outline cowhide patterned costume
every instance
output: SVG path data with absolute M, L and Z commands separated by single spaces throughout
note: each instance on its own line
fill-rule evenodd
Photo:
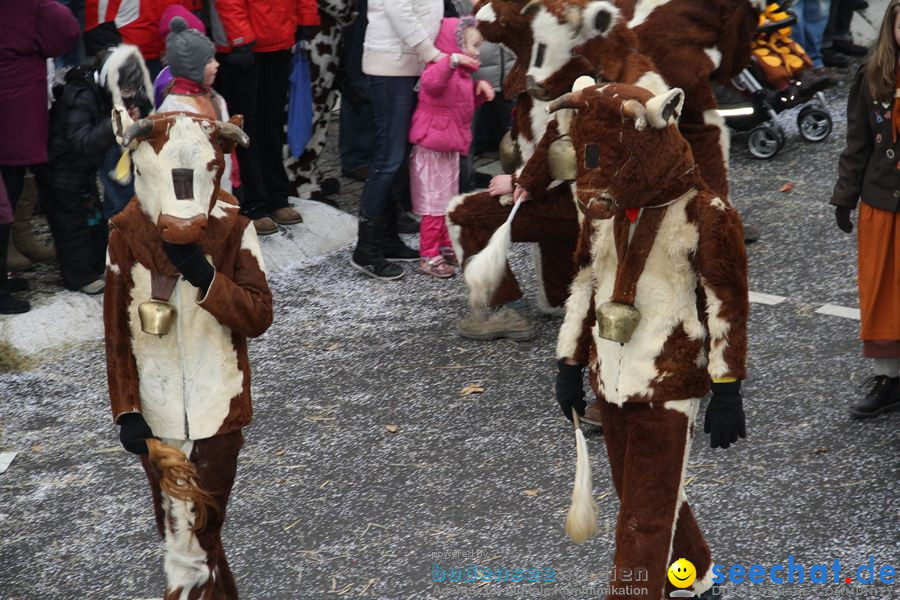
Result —
M 699 596 L 712 584 L 711 555 L 684 495 L 684 476 L 700 400 L 714 383 L 745 378 L 747 305 L 747 266 L 740 220 L 734 209 L 705 185 L 698 172 L 691 149 L 674 124 L 684 96 L 678 88 L 657 96 L 641 88 L 619 84 L 603 84 L 584 88 L 558 99 L 552 108 L 576 109 L 571 131 L 579 172 L 573 188 L 583 219 L 577 254 L 579 272 L 574 280 L 558 342 L 557 356 L 590 367 L 590 384 L 597 398 L 614 485 L 621 502 L 616 528 L 615 573 L 638 567 L 648 569 L 647 594 L 628 596 L 645 600 L 659 600 L 673 589 L 665 580 L 669 561 L 684 557 L 696 566 L 697 578 L 691 589 Z M 641 315 L 629 340 L 623 342 L 602 338 L 594 312 L 605 303 L 623 296 Z
M 342 31 L 353 22 L 355 2 L 351 0 L 319 0 L 317 4 L 321 22 L 319 26 L 309 28 L 313 31 L 312 37 L 301 44 L 302 49 L 306 52 L 309 62 L 313 109 L 312 134 L 301 156 L 295 158 L 286 153 L 285 168 L 298 196 L 305 198 L 320 198 L 322 194 L 321 183 L 325 177 L 321 170 L 320 163 L 327 142 L 327 131 L 338 95 L 338 77 Z
M 708 184 L 725 199 L 727 195 L 727 132 L 717 116 L 710 78 L 730 79 L 749 61 L 750 43 L 756 16 L 747 0 L 720 0 L 709 7 L 700 7 L 694 0 L 593 2 L 584 0 L 532 0 L 528 2 L 486 2 L 479 13 L 480 27 L 486 38 L 512 46 L 518 60 L 505 85 L 506 94 L 518 93 L 513 128 L 525 166 L 517 172 L 516 183 L 528 189 L 531 199 L 521 209 L 512 225 L 511 240 L 538 242 L 539 307 L 549 312 L 564 301 L 574 272 L 571 262 L 577 214 L 566 202 L 569 196 L 568 186 L 554 180 L 547 163 L 551 144 L 569 132 L 567 110 L 554 117 L 543 113 L 547 102 L 569 90 L 577 76 L 602 74 L 605 79 L 638 85 L 658 93 L 669 89 L 668 79 L 682 81 L 689 91 L 681 121 Z M 511 210 L 485 191 L 455 199 L 447 215 L 457 254 L 466 258 L 481 250 Z M 495 307 L 521 297 L 521 290 L 509 268 L 491 303 Z M 685 27 L 662 35 L 673 19 Z M 660 71 L 651 56 L 661 56 L 667 71 Z M 577 10 L 577 24 L 573 22 L 571 9 Z
M 239 128 L 240 116 L 226 123 L 183 113 L 161 113 L 133 124 L 120 106 L 114 112 L 114 129 L 119 141 L 133 152 L 136 197 L 111 222 L 107 261 L 104 316 L 109 391 L 114 421 L 128 413 L 140 413 L 156 438 L 183 451 L 197 469 L 200 486 L 213 495 L 221 510 L 210 513 L 206 526 L 196 534 L 192 530 L 194 515 L 191 503 L 175 499 L 160 490 L 160 471 L 142 454 L 141 459 L 150 483 L 158 528 L 165 541 L 166 600 L 201 598 L 206 600 L 238 598 L 220 538 L 228 499 L 235 477 L 237 456 L 243 442 L 242 428 L 251 421 L 250 374 L 246 338 L 261 335 L 272 322 L 272 300 L 253 223 L 240 214 L 236 199 L 219 189 L 225 155 L 237 142 L 246 143 L 246 136 Z M 183 278 L 164 252 L 163 240 L 177 244 L 198 243 L 215 272 L 205 295 Z M 154 335 L 143 331 L 138 306 L 161 293 L 176 310 L 175 321 L 166 335 Z
M 545 88 L 559 78 L 564 65 L 571 65 L 570 57 L 574 54 L 582 56 L 602 80 L 636 84 L 658 94 L 674 86 L 685 92 L 685 106 L 678 122 L 679 129 L 690 144 L 704 180 L 724 199 L 728 198 L 727 168 L 729 149 L 729 134 L 722 119 L 716 111 L 717 106 L 712 81 L 727 81 L 738 74 L 750 60 L 751 42 L 757 20 L 757 9 L 747 0 L 714 0 L 706 3 L 693 0 L 544 0 L 534 3 L 532 24 L 535 46 L 532 55 L 537 56 L 537 48 L 543 47 L 541 65 L 535 58 L 528 70 L 529 89 L 534 96 L 547 98 Z M 624 63 L 638 53 L 646 57 L 646 74 L 637 79 L 623 77 Z

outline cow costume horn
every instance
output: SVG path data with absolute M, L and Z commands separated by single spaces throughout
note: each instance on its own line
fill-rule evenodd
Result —
M 216 121 L 216 128 L 220 136 L 236 143 L 245 148 L 249 146 L 250 141 L 249 137 L 238 124 L 232 122 L 220 121 Z
M 145 118 L 141 118 L 127 127 L 123 136 L 122 145 L 126 147 L 133 141 L 141 137 L 147 136 L 152 132 L 154 125 L 153 119 Z

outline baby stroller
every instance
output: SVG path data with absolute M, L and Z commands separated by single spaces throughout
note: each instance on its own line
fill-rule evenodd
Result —
M 790 38 L 790 28 L 797 20 L 795 15 L 787 9 L 785 4 L 770 4 L 760 17 L 750 65 L 726 85 L 717 89 L 718 111 L 730 127 L 739 131 L 747 131 L 747 148 L 755 158 L 770 159 L 782 149 L 785 143 L 785 132 L 776 120 L 777 115 L 786 110 L 804 104 L 797 116 L 797 124 L 800 135 L 808 142 L 821 142 L 832 132 L 832 119 L 826 107 L 823 90 L 830 85 L 829 79 L 811 77 L 809 71 L 813 64 L 800 46 Z

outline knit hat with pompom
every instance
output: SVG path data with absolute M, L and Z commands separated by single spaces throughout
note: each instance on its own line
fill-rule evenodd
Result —
M 180 17 L 175 17 L 169 23 L 170 31 L 167 37 L 165 59 L 173 76 L 186 78 L 197 83 L 203 83 L 205 66 L 215 54 L 215 47 L 212 41 L 202 33 L 195 29 L 189 29 L 186 21 Z

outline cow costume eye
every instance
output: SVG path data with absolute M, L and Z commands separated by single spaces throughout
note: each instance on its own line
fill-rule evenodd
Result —
M 597 168 L 599 165 L 599 146 L 596 144 L 587 144 L 584 149 L 585 163 L 586 168 L 591 169 Z
M 546 50 L 546 45 L 542 43 L 539 43 L 537 48 L 536 55 L 534 63 L 534 68 L 540 68 L 544 62 Z
M 189 200 L 193 199 L 193 169 L 185 168 L 172 168 L 172 174 L 173 186 L 176 199 L 183 200 Z

